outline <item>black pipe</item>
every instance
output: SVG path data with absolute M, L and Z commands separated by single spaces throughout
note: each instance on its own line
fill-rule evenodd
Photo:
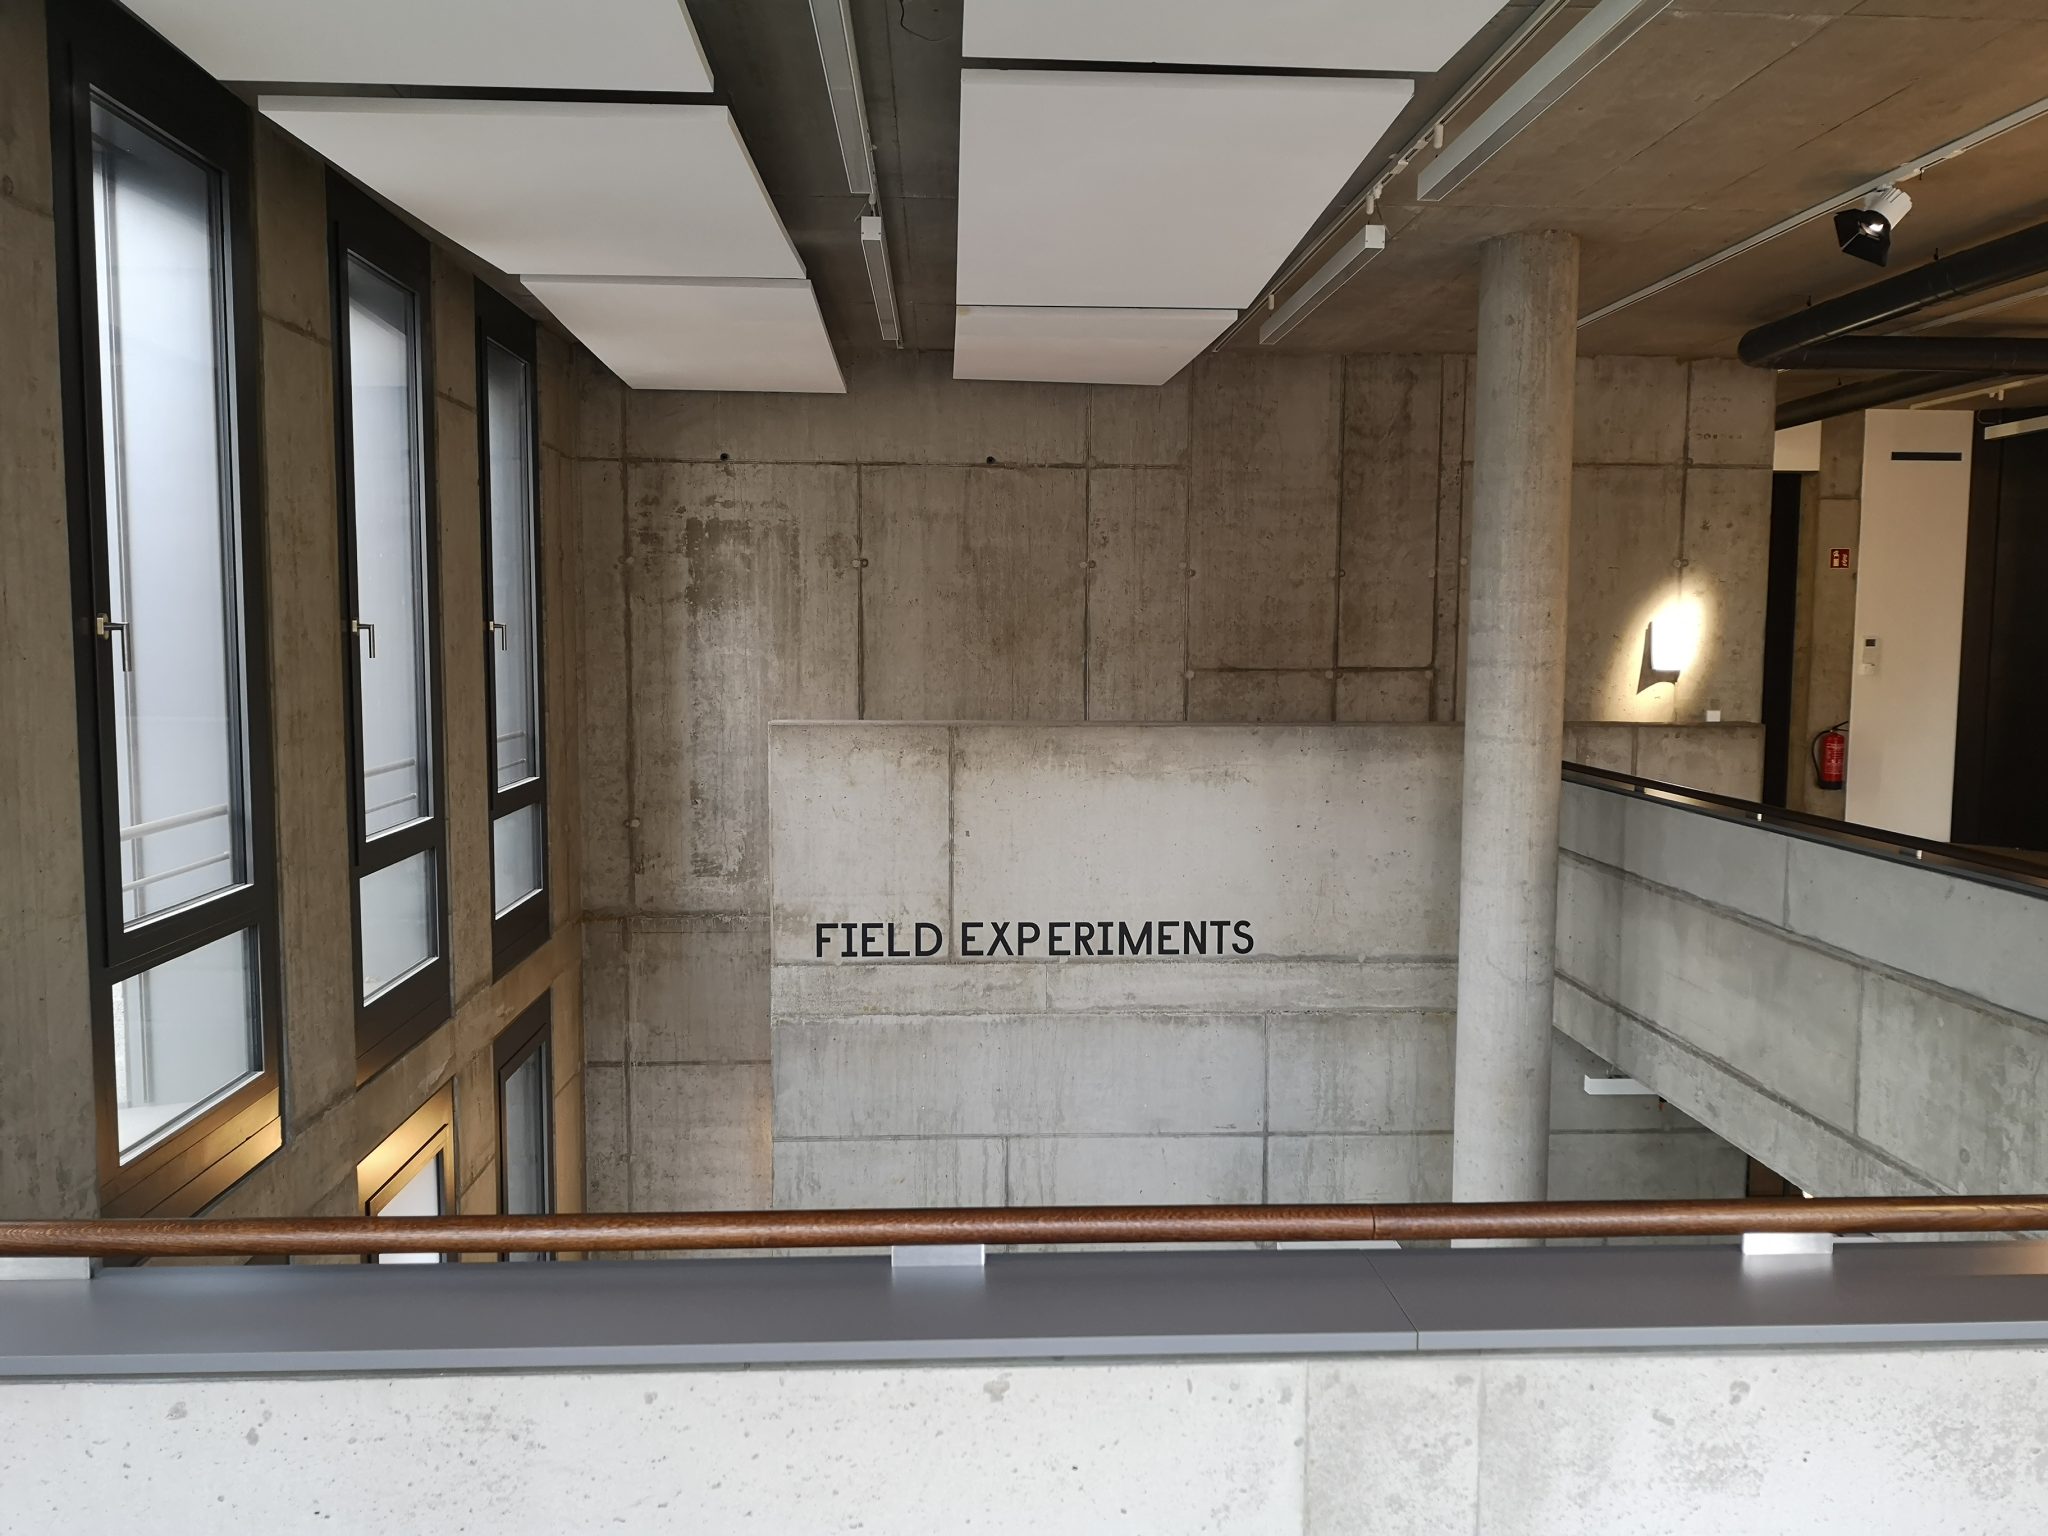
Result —
M 1740 341 L 1737 355 L 1751 366 L 1771 366 L 1785 353 L 1903 317 L 1931 305 L 2001 286 L 2048 270 L 2048 225 L 2043 223 L 1922 266 L 1751 330 Z
M 1853 412 L 1880 407 L 1975 383 L 1987 384 L 2006 375 L 1995 373 L 1975 378 L 1951 372 L 1928 372 L 1891 375 L 1827 390 L 1782 403 L 1777 409 L 1775 424 L 1778 429 L 1798 426 Z
M 1771 364 L 1778 369 L 1837 370 L 1897 370 L 1921 372 L 2048 374 L 2048 338 L 1846 336 L 1783 352 Z

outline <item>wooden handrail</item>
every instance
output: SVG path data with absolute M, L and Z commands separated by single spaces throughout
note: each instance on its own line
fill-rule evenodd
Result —
M 521 1216 L 35 1221 L 0 1222 L 0 1256 L 83 1257 L 215 1257 L 408 1253 L 688 1251 L 973 1244 L 1095 1244 L 1729 1236 L 1747 1233 L 2000 1233 L 2048 1231 L 2048 1196 L 1340 1205 L 1133 1206 L 710 1212 Z

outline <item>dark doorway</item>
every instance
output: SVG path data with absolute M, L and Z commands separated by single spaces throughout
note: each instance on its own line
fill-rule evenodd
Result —
M 1789 758 L 1796 643 L 1803 483 L 1803 474 L 1782 471 L 1774 473 L 1769 541 L 1768 582 L 1765 619 L 1762 696 L 1763 748 L 1762 803 L 1785 808 L 1788 803 Z
M 2048 612 L 2041 595 L 2048 590 L 2048 415 L 2035 411 L 1980 412 L 1973 467 L 1960 681 L 1953 841 L 1987 847 L 2048 853 L 2048 710 L 2043 710 L 2044 680 L 2048 680 Z M 1998 428 L 2031 425 L 2038 420 L 2041 428 L 2007 436 Z

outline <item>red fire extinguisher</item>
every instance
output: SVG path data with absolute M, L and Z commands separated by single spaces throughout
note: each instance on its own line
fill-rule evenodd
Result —
M 1823 790 L 1838 791 L 1845 787 L 1848 744 L 1846 732 L 1848 721 L 1840 722 L 1817 735 L 1811 747 L 1817 786 Z

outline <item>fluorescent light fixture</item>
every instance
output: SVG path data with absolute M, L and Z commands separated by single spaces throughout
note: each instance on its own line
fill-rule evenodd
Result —
M 1273 312 L 1260 328 L 1259 338 L 1262 345 L 1271 345 L 1283 339 L 1329 297 L 1386 248 L 1387 229 L 1384 225 L 1368 224 L 1360 229 L 1322 268 Z
M 1545 113 L 1673 2 L 1669 0 L 1602 0 L 1559 43 L 1535 63 L 1422 171 L 1417 185 L 1420 202 L 1440 201 Z
M 809 0 L 831 110 L 841 150 L 849 192 L 864 197 L 874 197 L 876 183 L 871 140 L 857 55 L 855 50 L 847 0 Z
M 900 348 L 902 344 L 901 327 L 881 216 L 870 214 L 860 218 L 860 243 L 881 334 L 884 340 Z

